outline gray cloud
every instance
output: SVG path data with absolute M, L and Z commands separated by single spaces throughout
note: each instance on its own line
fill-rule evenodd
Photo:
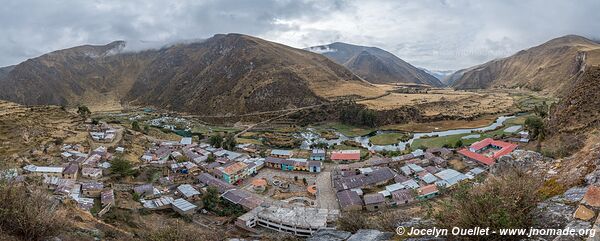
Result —
M 381 47 L 415 65 L 433 69 L 459 69 L 509 55 L 519 50 L 539 44 L 552 38 L 568 34 L 576 34 L 598 39 L 600 26 L 600 2 L 592 0 L 571 1 L 547 0 L 518 1 L 514 0 L 500 1 L 452 0 L 369 1 L 351 0 L 346 1 L 294 0 L 202 0 L 162 1 L 146 0 L 118 1 L 89 1 L 67 0 L 59 1 L 31 0 L 4 0 L 0 9 L 0 66 L 15 64 L 50 51 L 85 44 L 103 44 L 116 40 L 128 40 L 128 48 L 133 50 L 154 47 L 177 41 L 206 38 L 218 33 L 238 32 L 253 35 L 301 48 L 338 41 Z

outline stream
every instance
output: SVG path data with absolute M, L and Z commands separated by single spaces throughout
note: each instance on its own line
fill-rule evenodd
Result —
M 487 126 L 478 128 L 454 129 L 443 131 L 436 131 L 421 133 L 414 133 L 412 138 L 407 141 L 401 141 L 396 144 L 390 145 L 374 145 L 370 143 L 369 138 L 377 135 L 396 132 L 396 131 L 379 130 L 365 136 L 351 137 L 346 136 L 336 131 L 335 132 L 338 138 L 328 140 L 320 136 L 316 130 L 312 128 L 307 128 L 306 132 L 301 132 L 296 135 L 303 140 L 301 146 L 302 149 L 309 149 L 312 144 L 324 142 L 331 146 L 340 144 L 344 141 L 348 140 L 352 140 L 361 144 L 361 146 L 369 150 L 378 151 L 386 150 L 389 151 L 401 151 L 405 150 L 407 144 L 412 144 L 414 140 L 430 136 L 445 136 L 461 134 L 465 134 L 491 131 L 503 126 L 504 122 L 509 119 L 516 117 L 514 116 L 500 116 L 495 121 L 495 122 Z

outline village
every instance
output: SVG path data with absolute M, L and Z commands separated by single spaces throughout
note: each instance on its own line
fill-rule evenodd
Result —
M 499 158 L 516 150 L 527 133 L 521 132 L 515 137 L 499 140 L 486 138 L 463 147 L 442 147 L 407 150 L 402 155 L 386 156 L 374 150 L 345 148 L 341 151 L 334 146 L 320 145 L 309 148 L 279 149 L 248 143 L 241 143 L 227 149 L 209 144 L 211 138 L 183 137 L 173 140 L 151 138 L 141 154 L 122 145 L 124 132 L 131 132 L 127 127 L 99 122 L 85 125 L 89 143 L 65 143 L 60 146 L 60 154 L 53 158 L 55 165 L 37 165 L 32 163 L 5 171 L 5 177 L 15 181 L 36 180 L 59 201 L 76 203 L 79 208 L 101 218 L 112 209 L 136 210 L 147 212 L 172 212 L 187 220 L 205 220 L 205 225 L 223 221 L 218 217 L 231 217 L 230 221 L 238 229 L 257 236 L 265 232 L 281 232 L 301 237 L 309 237 L 320 230 L 334 230 L 338 217 L 348 212 L 373 212 L 403 208 L 435 198 L 461 183 L 480 181 Z M 132 179 L 132 175 L 147 177 Z M 125 160 L 132 155 L 136 160 Z

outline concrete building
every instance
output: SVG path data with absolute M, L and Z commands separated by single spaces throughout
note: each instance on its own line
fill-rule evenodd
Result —
M 309 237 L 318 230 L 329 228 L 327 223 L 333 223 L 339 215 L 339 211 L 335 210 L 322 209 L 306 207 L 287 207 L 283 205 L 274 204 L 268 205 L 260 206 L 241 216 L 236 221 L 236 225 L 245 228 L 252 228 L 259 226 L 280 232 L 284 232 L 303 237 Z

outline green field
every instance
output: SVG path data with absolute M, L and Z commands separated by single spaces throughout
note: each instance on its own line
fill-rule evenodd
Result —
M 365 128 L 357 127 L 340 123 L 334 122 L 336 123 L 328 123 L 313 127 L 316 129 L 334 129 L 344 135 L 350 137 L 363 136 L 368 134 L 376 130 L 376 129 Z
M 463 145 L 469 145 L 477 141 L 487 138 L 492 138 L 500 136 L 503 134 L 509 135 L 510 133 L 503 132 L 505 131 L 503 130 L 511 126 L 518 125 L 523 125 L 527 117 L 532 116 L 529 114 L 507 120 L 502 127 L 495 130 L 483 133 L 477 133 L 461 134 L 438 137 L 425 138 L 414 140 L 411 146 L 411 149 L 416 149 L 420 147 L 433 148 L 438 147 L 442 147 L 446 145 L 454 147 L 458 140 L 465 136 L 477 134 L 482 135 L 478 138 L 462 139 Z
M 374 136 L 370 138 L 369 139 L 372 144 L 377 145 L 388 145 L 395 144 L 401 141 L 406 141 L 410 139 L 410 135 L 409 134 L 401 133 L 384 133 L 386 134 L 382 134 Z

